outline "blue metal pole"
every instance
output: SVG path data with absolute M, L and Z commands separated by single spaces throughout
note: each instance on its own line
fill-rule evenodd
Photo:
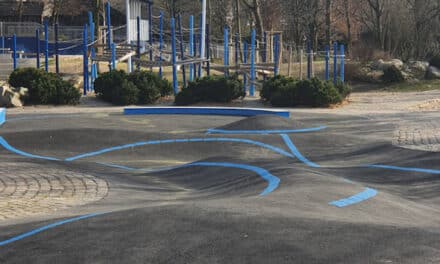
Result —
M 330 49 L 328 45 L 326 45 L 325 50 L 325 79 L 327 82 L 330 78 L 329 66 L 330 54 Z
M 340 47 L 340 79 L 343 82 L 345 82 L 345 46 L 342 44 Z
M 179 13 L 178 18 L 179 36 L 180 47 L 181 55 L 181 60 L 185 60 L 184 47 L 184 45 L 183 40 L 184 42 L 183 33 L 181 20 L 181 16 Z M 186 86 L 186 74 L 185 65 L 182 65 L 182 74 L 183 88 L 187 87 Z
M 199 55 L 202 55 L 202 44 L 203 34 L 206 34 L 206 32 L 202 32 L 203 25 L 202 18 L 202 14 L 200 15 L 199 30 L 200 31 L 199 38 L 199 51 L 198 49 Z M 202 63 L 201 61 L 198 65 L 198 78 L 201 78 L 202 74 Z
M 88 53 L 87 42 L 88 37 L 87 30 L 87 25 L 85 25 L 83 31 L 83 95 L 87 95 L 88 87 Z
M 116 47 L 115 43 L 112 43 L 111 46 L 111 55 L 112 53 L 111 60 L 111 68 L 112 70 L 116 70 Z
M 14 70 L 17 69 L 17 47 L 16 38 L 16 34 L 14 34 L 13 37 L 13 44 L 12 42 L 13 48 L 13 68 Z
M 311 79 L 312 66 L 311 63 L 312 65 L 311 43 L 310 41 L 307 41 L 307 79 Z
M 208 23 L 206 26 L 206 49 L 207 67 L 207 76 L 210 76 L 210 43 L 210 27 Z
M 140 16 L 137 16 L 137 44 L 136 48 L 137 60 L 137 70 L 140 71 L 141 67 L 140 63 L 141 55 L 141 33 L 140 20 Z
M 106 5 L 106 12 L 107 36 L 107 44 L 109 49 L 113 48 L 112 47 L 111 24 L 111 9 L 110 2 L 107 2 Z
M 40 45 L 40 30 L 38 29 L 36 29 L 36 44 L 35 42 L 36 46 L 36 66 L 38 70 L 40 67 L 40 48 L 41 50 Z
M 279 62 L 280 42 L 280 38 L 279 34 L 276 34 L 274 37 L 275 48 L 274 57 L 275 55 L 274 62 L 274 76 L 277 76 L 279 72 Z
M 48 26 L 48 22 L 46 19 L 44 24 L 45 38 L 45 71 L 48 72 L 49 72 L 49 35 Z
M 163 66 L 162 68 L 163 54 L 163 19 L 164 15 L 162 11 L 160 13 L 160 35 L 159 33 L 160 43 L 159 50 L 160 54 L 159 63 L 160 63 L 159 72 L 160 78 L 163 78 Z
M 337 83 L 337 79 L 338 59 L 337 60 L 338 54 L 338 44 L 336 41 L 334 44 L 334 51 L 333 55 L 334 57 L 333 74 L 333 81 L 335 85 Z
M 4 48 L 5 50 L 5 37 L 3 36 L 1 36 L 1 40 L 0 38 L 1 42 L 2 54 L 6 53 L 5 52 Z
M 57 74 L 61 73 L 60 72 L 59 57 L 59 47 L 58 30 L 58 26 L 57 22 L 54 26 L 55 36 L 55 52 L 54 50 L 55 55 L 56 73 Z
M 225 67 L 224 71 L 225 77 L 228 77 L 229 75 L 229 31 L 227 27 L 225 27 L 224 30 L 224 69 Z
M 251 59 L 250 78 L 250 83 L 251 81 L 250 88 L 250 96 L 254 96 L 255 94 L 255 83 L 256 79 L 255 62 L 256 56 L 255 58 L 256 46 L 256 30 L 254 29 L 252 30 L 251 45 Z
M 191 58 L 195 57 L 194 54 L 194 16 L 190 16 L 190 26 L 189 31 L 190 29 L 189 35 L 190 33 L 189 40 L 189 54 Z M 193 81 L 194 79 L 194 66 L 192 63 L 190 66 L 189 81 Z
M 239 61 L 239 35 L 240 34 L 236 33 L 235 38 L 235 66 L 238 67 Z
M 153 62 L 153 10 L 152 5 L 153 5 L 152 1 L 148 1 L 148 7 L 149 25 L 149 46 L 150 44 L 149 56 L 150 62 Z M 150 70 L 152 71 L 153 69 L 151 66 Z
M 91 77 L 90 88 L 92 92 L 94 89 L 94 81 L 96 80 L 97 76 L 97 66 L 94 60 L 96 57 L 96 52 L 94 46 L 93 47 L 95 40 L 95 24 L 93 21 L 93 14 L 92 12 L 88 12 L 89 18 L 90 35 L 91 47 L 91 56 L 92 60 L 91 69 Z
M 171 28 L 172 48 L 172 54 L 173 74 L 173 83 L 174 95 L 177 95 L 178 93 L 178 88 L 177 69 L 177 61 L 176 56 L 177 58 L 176 45 L 176 41 L 175 22 L 175 18 L 171 18 Z
M 246 64 L 248 63 L 248 45 L 247 41 L 244 41 L 243 46 L 243 63 Z M 244 87 L 244 92 L 247 93 L 247 89 L 248 79 L 247 74 L 245 71 L 243 75 Z

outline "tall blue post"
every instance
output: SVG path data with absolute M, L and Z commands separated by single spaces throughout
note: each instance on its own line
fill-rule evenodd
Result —
M 198 53 L 199 51 L 199 55 L 202 55 L 202 43 L 203 35 L 201 34 L 206 34 L 206 32 L 202 32 L 202 14 L 200 14 L 199 25 L 199 29 L 200 33 L 199 36 L 199 44 L 200 42 L 198 49 L 199 47 Z M 202 74 L 202 63 L 201 61 L 198 65 L 198 78 L 201 78 Z
M 59 56 L 59 47 L 58 30 L 58 25 L 57 22 L 54 26 L 55 42 L 55 52 L 54 50 L 55 56 L 56 74 L 58 74 L 60 73 Z
M 190 26 L 189 31 L 190 29 L 189 36 L 189 54 L 191 58 L 195 57 L 194 50 L 194 16 L 190 16 Z M 193 81 L 194 79 L 194 66 L 192 63 L 190 66 L 189 81 Z
M 140 16 L 137 16 L 137 43 L 136 47 L 137 63 L 137 70 L 139 71 L 141 68 L 140 62 L 141 58 L 141 33 L 140 20 Z
M 87 95 L 89 79 L 88 78 L 88 36 L 87 29 L 88 31 L 87 25 L 85 25 L 83 31 L 83 94 L 86 95 Z
M 208 23 L 206 26 L 206 50 L 207 66 L 206 70 L 207 72 L 207 76 L 210 76 L 210 43 L 210 26 Z
M 263 52 L 263 58 L 262 58 L 264 63 L 267 63 L 267 49 L 268 45 L 267 40 L 267 32 L 264 32 L 263 37 L 263 42 L 264 40 L 263 47 L 264 51 Z
M 49 37 L 48 22 L 46 19 L 44 23 L 45 39 L 45 71 L 48 72 L 49 72 Z
M 307 79 L 311 80 L 312 70 L 312 65 L 311 42 L 309 41 L 307 41 Z
M 106 14 L 107 38 L 107 43 L 108 49 L 110 49 L 111 51 L 112 45 L 112 41 L 111 24 L 111 9 L 110 2 L 107 2 L 106 5 Z
M 334 61 L 333 70 L 333 81 L 335 85 L 337 83 L 337 79 L 338 61 L 338 44 L 336 41 L 334 44 L 333 50 L 334 49 L 333 57 Z
M 247 41 L 244 41 L 243 46 L 243 63 L 246 65 L 248 62 L 248 45 Z M 245 71 L 243 75 L 244 87 L 244 92 L 247 93 L 247 91 L 248 77 L 246 72 Z
M 228 77 L 229 75 L 229 31 L 227 27 L 225 27 L 224 30 L 224 69 L 225 67 L 224 71 L 225 77 Z
M 1 42 L 0 45 L 1 43 L 2 54 L 6 53 L 5 52 L 5 37 L 3 36 L 1 36 L 0 41 Z
M 36 29 L 36 44 L 35 42 L 36 48 L 36 66 L 38 70 L 40 67 L 40 49 L 41 51 L 40 42 L 40 30 L 38 29 Z
M 179 36 L 180 47 L 181 55 L 181 60 L 185 60 L 184 47 L 184 43 L 183 32 L 182 27 L 181 16 L 179 13 L 178 18 Z M 183 86 L 185 89 L 186 85 L 186 74 L 185 65 L 182 65 L 182 76 Z
M 256 55 L 255 57 L 256 49 L 256 30 L 254 29 L 252 30 L 251 43 L 251 58 L 250 77 L 250 83 L 251 81 L 250 88 L 250 96 L 254 96 L 255 94 L 255 86 L 256 76 L 255 63 Z
M 326 45 L 325 48 L 325 79 L 327 82 L 330 78 L 329 64 L 330 58 L 330 49 L 328 45 Z
M 236 33 L 235 38 L 235 66 L 238 67 L 239 63 L 239 35 L 240 34 Z
M 275 49 L 274 56 L 274 76 L 277 76 L 279 72 L 279 63 L 280 55 L 279 57 L 280 51 L 280 36 L 279 34 L 275 34 L 274 39 L 274 51 Z
M 178 88 L 177 69 L 177 61 L 176 56 L 177 58 L 176 45 L 176 41 L 175 22 L 175 18 L 171 18 L 171 26 L 172 50 L 173 78 L 173 83 L 174 95 L 177 95 L 178 93 Z
M 159 42 L 160 40 L 159 49 L 159 64 L 160 64 L 159 68 L 159 72 L 160 78 L 163 78 L 163 69 L 162 65 L 163 57 L 163 46 L 164 48 L 163 41 L 163 21 L 164 15 L 162 11 L 160 13 L 160 23 Z
M 111 43 L 111 70 L 115 70 L 116 68 L 116 47 L 115 43 Z
M 14 34 L 13 37 L 13 44 L 12 42 L 13 48 L 13 68 L 14 70 L 17 69 L 17 47 L 16 38 L 16 34 Z
M 148 7 L 149 25 L 149 46 L 150 44 L 149 56 L 150 62 L 153 62 L 153 9 L 152 7 L 153 3 L 152 1 L 148 1 Z M 153 69 L 151 66 L 150 70 L 152 71 Z
M 342 44 L 340 47 L 340 80 L 343 82 L 345 82 L 345 46 Z
M 95 25 L 93 21 L 93 14 L 92 12 L 88 12 L 89 20 L 90 33 L 91 49 L 91 57 L 92 61 L 91 68 L 91 77 L 90 88 L 92 92 L 94 89 L 94 81 L 96 80 L 97 76 L 97 66 L 94 60 L 96 57 L 96 52 L 94 46 L 93 47 L 95 40 Z

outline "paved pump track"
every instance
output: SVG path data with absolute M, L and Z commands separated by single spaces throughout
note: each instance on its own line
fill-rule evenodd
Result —
M 57 115 L 21 114 L 9 115 L 0 130 L 0 263 L 440 263 L 440 152 L 425 152 L 393 145 L 394 126 L 385 122 L 375 122 L 359 117 L 323 114 L 279 115 L 253 115 L 252 110 L 242 117 L 220 116 L 210 108 L 210 115 L 200 115 L 203 109 L 197 108 L 194 116 L 180 110 L 171 115 L 156 111 L 149 116 L 134 110 L 126 115 L 115 113 L 71 114 Z

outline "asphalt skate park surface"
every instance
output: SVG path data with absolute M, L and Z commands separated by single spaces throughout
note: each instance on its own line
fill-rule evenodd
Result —
M 440 263 L 440 154 L 436 152 L 416 151 L 392 145 L 393 125 L 387 122 L 377 122 L 362 117 L 312 113 L 293 114 L 290 119 L 273 116 L 239 117 L 174 115 L 128 116 L 118 113 L 97 112 L 82 114 L 11 114 L 0 130 L 0 198 L 0 263 Z

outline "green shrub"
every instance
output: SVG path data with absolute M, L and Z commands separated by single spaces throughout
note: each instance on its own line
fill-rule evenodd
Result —
M 344 98 L 345 98 L 351 94 L 352 90 L 352 88 L 350 86 L 343 82 L 339 79 L 338 79 L 336 83 L 335 87 L 343 99 Z
M 283 76 L 279 75 L 276 75 L 278 76 L 269 79 L 263 83 L 263 87 L 260 94 L 262 99 L 266 101 L 270 101 L 270 98 L 271 100 L 273 94 L 276 93 L 279 88 L 289 83 L 295 82 L 295 80 L 291 78 L 287 78 Z
M 34 68 L 18 68 L 11 73 L 8 81 L 10 85 L 17 88 L 24 87 L 30 89 L 33 81 L 35 81 L 47 73 L 43 70 Z
M 229 102 L 240 97 L 244 97 L 245 95 L 242 83 L 237 77 L 233 76 L 228 78 L 222 77 L 206 77 L 189 83 L 188 87 L 184 88 L 176 97 L 175 102 L 176 105 L 187 105 L 194 104 L 200 102 L 217 102 L 224 103 Z
M 78 104 L 81 96 L 80 92 L 69 82 L 64 80 L 55 74 L 46 72 L 42 70 L 31 68 L 16 69 L 10 76 L 9 81 L 10 85 L 14 87 L 25 87 L 29 89 L 29 96 L 25 98 L 25 104 L 53 104 L 57 105 L 64 104 Z
M 95 82 L 95 93 L 104 100 L 113 104 L 118 105 L 143 104 L 153 104 L 162 96 L 170 95 L 172 92 L 172 85 L 167 81 L 162 79 L 156 74 L 143 71 L 136 71 L 130 74 L 127 74 L 123 71 L 113 71 L 102 74 Z
M 430 66 L 433 66 L 437 68 L 440 68 L 440 53 L 439 55 L 435 55 L 435 56 L 431 58 L 429 62 Z
M 386 83 L 397 83 L 404 82 L 405 80 L 401 70 L 396 67 L 397 66 L 392 65 L 384 70 L 384 74 L 382 77 L 383 81 Z
M 273 106 L 282 107 L 308 106 L 317 107 L 340 103 L 352 91 L 349 87 L 341 82 L 338 82 L 336 86 L 331 82 L 328 81 L 324 82 L 316 78 L 309 80 L 303 80 L 299 81 L 291 79 L 282 78 L 278 77 L 277 80 L 267 80 L 272 83 L 265 87 L 271 87 L 272 85 L 270 93 L 266 93 L 264 96 L 270 95 L 269 101 Z

